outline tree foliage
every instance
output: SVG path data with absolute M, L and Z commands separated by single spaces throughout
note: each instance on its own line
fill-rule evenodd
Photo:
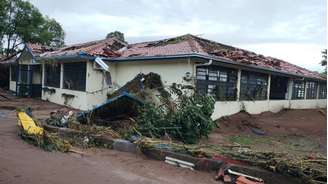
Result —
M 36 7 L 29 2 L 22 0 L 0 0 L 0 36 L 1 44 L 3 51 L 7 55 L 15 53 L 21 44 L 29 42 L 35 43 L 39 43 L 45 45 L 55 47 L 61 47 L 64 43 L 64 32 L 60 24 L 54 20 L 42 15 Z
M 207 137 L 216 124 L 211 118 L 214 108 L 214 104 L 215 102 L 213 98 L 209 96 L 204 96 L 196 94 L 189 96 L 184 93 L 182 94 L 180 93 L 177 100 L 173 105 L 173 109 L 171 103 L 164 103 L 159 106 L 149 103 L 145 104 L 140 110 L 137 122 L 137 130 L 141 133 L 146 136 L 159 138 L 165 135 L 169 135 L 171 137 L 186 143 L 196 143 L 199 139 L 203 137 Z
M 115 32 L 111 32 L 107 34 L 106 38 L 113 38 L 114 37 L 123 42 L 126 42 L 124 37 L 124 33 L 123 33 L 119 31 L 113 31 Z

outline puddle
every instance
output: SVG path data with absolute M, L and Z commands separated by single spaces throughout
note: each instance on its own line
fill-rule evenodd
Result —
M 8 114 L 6 113 L 8 112 L 0 111 L 0 118 L 6 118 Z

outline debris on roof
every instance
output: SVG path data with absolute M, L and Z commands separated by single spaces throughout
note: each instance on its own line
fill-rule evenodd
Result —
M 273 69 L 278 71 L 285 72 L 293 74 L 302 75 L 313 78 L 323 79 L 320 74 L 295 65 L 282 60 L 271 57 L 267 57 L 259 54 L 242 49 L 226 45 L 216 42 L 205 39 L 189 34 L 173 38 L 156 41 L 147 42 L 132 44 L 128 45 L 127 49 L 121 52 L 121 58 L 127 57 L 142 56 L 167 56 L 171 55 L 192 54 L 198 54 L 206 56 L 216 57 L 219 59 L 227 59 L 237 63 L 250 65 L 257 66 L 269 69 Z
M 287 73 L 323 80 L 325 80 L 318 72 L 314 72 L 287 62 L 276 58 L 264 56 L 259 54 L 242 49 L 223 44 L 189 34 L 184 35 L 172 38 L 155 41 L 145 42 L 132 44 L 128 44 L 114 37 L 101 40 L 67 46 L 56 50 L 49 50 L 37 44 L 31 45 L 33 52 L 40 53 L 40 57 L 53 57 L 84 54 L 88 56 L 115 58 L 119 58 L 123 60 L 126 58 L 154 56 L 167 56 L 189 54 L 197 54 L 209 57 L 217 58 L 218 60 L 225 59 L 238 64 L 244 64 Z
M 59 49 L 55 51 L 49 52 L 42 54 L 42 57 L 56 57 L 61 56 L 78 54 L 82 53 L 89 56 L 113 57 L 117 57 L 121 55 L 118 52 L 116 52 L 127 45 L 126 43 L 119 40 L 111 37 L 106 39 L 95 41 L 80 44 L 76 44 L 64 47 Z
M 38 43 L 27 43 L 26 46 L 30 51 L 33 55 L 38 56 L 43 53 L 48 52 L 54 51 L 55 49 L 55 48 L 48 46 L 43 45 Z

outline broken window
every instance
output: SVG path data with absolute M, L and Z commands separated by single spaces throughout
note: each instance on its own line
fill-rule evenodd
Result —
M 294 81 L 293 86 L 292 99 L 304 99 L 305 95 L 305 85 L 304 81 Z
M 60 86 L 60 75 L 61 65 L 59 64 L 45 64 L 45 72 L 44 85 L 46 86 L 59 88 Z
M 86 87 L 86 62 L 77 62 L 75 63 L 64 63 L 63 65 L 64 71 L 63 84 L 63 88 L 66 89 L 82 91 L 85 91 Z
M 267 99 L 267 94 L 268 76 L 264 74 L 246 71 L 242 71 L 241 75 L 240 94 L 240 99 L 243 100 L 263 100 Z
M 286 77 L 276 76 L 272 75 L 271 77 L 270 86 L 270 100 L 282 100 L 286 99 L 287 95 L 288 78 Z
M 205 66 L 197 68 L 196 76 L 197 82 L 197 92 L 200 94 L 205 95 L 209 95 L 213 96 L 216 100 L 222 101 L 229 100 L 236 100 L 236 95 L 237 75 L 237 71 L 233 69 L 223 68 L 225 67 L 212 66 L 208 66 L 206 67 Z
M 17 81 L 17 75 L 18 65 L 17 64 L 13 64 L 12 66 L 11 64 L 11 81 Z
M 317 97 L 317 83 L 312 81 L 310 82 L 308 82 L 306 83 L 307 87 L 307 91 L 306 98 L 309 99 L 316 99 Z
M 327 87 L 326 83 L 320 83 L 319 90 L 319 99 L 326 99 L 327 95 Z

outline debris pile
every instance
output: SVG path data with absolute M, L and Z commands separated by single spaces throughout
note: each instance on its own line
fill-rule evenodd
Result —
M 70 121 L 72 121 L 74 117 L 72 116 L 74 115 L 73 111 L 58 110 L 54 112 L 51 112 L 50 114 L 50 118 L 46 119 L 46 123 L 50 125 L 52 125 L 58 127 L 68 127 L 69 120 Z
M 48 151 L 57 151 L 68 152 L 71 147 L 71 145 L 66 141 L 62 139 L 56 134 L 47 132 L 30 117 L 27 113 L 22 111 L 17 111 L 18 120 L 19 134 L 24 140 L 41 148 Z
M 311 157 L 304 158 L 298 157 L 284 153 L 267 152 L 252 150 L 248 148 L 227 146 L 222 145 L 221 147 L 210 145 L 188 145 L 176 143 L 173 143 L 169 141 L 151 139 L 147 138 L 143 138 L 137 142 L 138 145 L 141 151 L 146 152 L 150 150 L 156 149 L 167 150 L 174 152 L 185 154 L 200 158 L 208 158 L 215 159 L 219 156 L 224 156 L 240 162 L 248 164 L 254 166 L 258 166 L 265 169 L 285 175 L 300 178 L 304 181 L 304 183 L 322 182 L 326 181 L 327 177 L 326 170 L 326 162 L 327 160 L 325 156 L 319 155 L 315 157 Z
M 122 87 L 111 94 L 108 94 L 108 99 L 121 95 L 125 92 L 130 94 L 140 99 L 144 100 L 148 102 L 158 102 L 158 96 L 160 96 L 164 98 L 169 98 L 171 94 L 166 91 L 161 79 L 160 75 L 151 72 L 147 74 L 139 73 L 135 78 L 128 82 L 123 86 Z
M 114 139 L 122 137 L 115 131 L 110 127 L 100 126 L 94 125 L 82 124 L 76 120 L 76 117 L 73 111 L 65 110 L 58 110 L 55 112 L 50 112 L 50 118 L 45 120 L 46 124 L 44 125 L 47 129 L 52 130 L 54 135 L 58 135 L 62 139 L 66 140 L 68 142 L 72 145 L 85 148 L 92 147 L 106 147 L 110 145 L 105 145 L 100 141 L 103 137 L 107 137 L 107 139 Z
M 264 184 L 264 183 L 263 179 L 256 177 L 252 176 L 242 173 L 231 170 L 229 166 L 225 166 L 220 168 L 217 175 L 215 179 L 226 183 L 243 184 Z

